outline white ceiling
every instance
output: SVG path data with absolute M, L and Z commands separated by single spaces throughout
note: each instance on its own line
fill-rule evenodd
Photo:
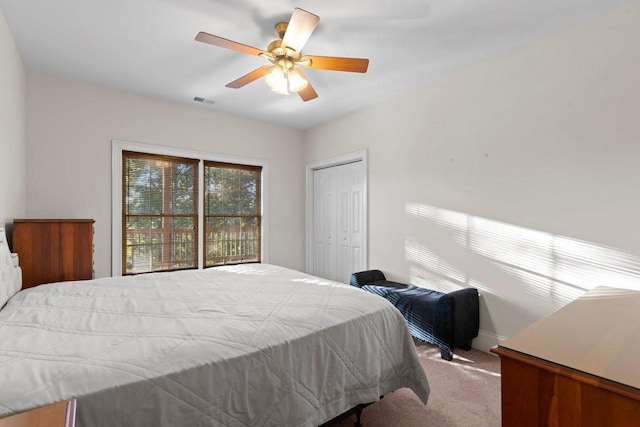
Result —
M 330 0 L 318 1 L 269 0 L 0 0 L 0 7 L 27 69 L 106 86 L 156 98 L 301 129 L 310 128 L 412 88 L 467 64 L 513 48 L 626 4 L 634 0 L 370 0 L 366 1 Z M 320 16 L 320 23 L 304 48 L 304 53 L 316 55 L 363 57 L 371 59 L 367 74 L 314 70 L 305 71 L 320 97 L 304 104 L 297 95 L 285 96 L 273 93 L 261 79 L 237 90 L 226 88 L 225 84 L 268 62 L 264 59 L 197 42 L 193 39 L 200 30 L 262 49 L 275 37 L 273 26 L 280 21 L 288 21 L 294 7 L 299 7 Z M 193 102 L 195 96 L 215 100 L 212 105 Z

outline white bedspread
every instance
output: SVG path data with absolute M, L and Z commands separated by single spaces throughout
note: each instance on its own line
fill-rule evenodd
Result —
M 78 398 L 78 426 L 176 426 L 316 426 L 360 403 L 376 401 L 382 395 L 402 387 L 410 387 L 425 404 L 430 389 L 401 314 L 384 299 L 351 287 L 275 266 L 254 264 L 210 269 L 44 285 L 17 293 L 0 312 L 0 417 L 67 398 Z

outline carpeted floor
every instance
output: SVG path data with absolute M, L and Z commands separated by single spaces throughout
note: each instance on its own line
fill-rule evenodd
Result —
M 428 403 L 425 407 L 410 389 L 401 389 L 387 395 L 380 401 L 363 410 L 361 421 L 363 427 L 453 427 L 461 426 L 470 427 L 497 427 L 501 426 L 500 373 L 499 357 L 477 350 L 465 351 L 456 349 L 453 361 L 448 362 L 440 358 L 439 348 L 429 344 L 417 342 L 416 347 L 429 381 L 431 392 Z M 355 422 L 355 414 L 350 417 L 328 423 L 325 427 L 352 427 Z

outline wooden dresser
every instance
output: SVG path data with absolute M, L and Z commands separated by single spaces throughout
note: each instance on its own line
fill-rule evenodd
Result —
M 93 219 L 15 219 L 13 223 L 13 251 L 19 254 L 19 260 L 23 273 L 23 289 L 42 284 L 63 281 L 93 279 Z
M 41 407 L 18 414 L 5 418 L 0 419 L 0 427 L 72 427 L 75 425 L 76 403 L 75 399 L 73 400 L 63 401 Z
M 613 427 L 640 426 L 640 291 L 603 287 L 598 287 L 554 313 L 544 318 L 492 349 L 501 358 L 502 380 L 502 427 L 548 426 L 569 427 Z

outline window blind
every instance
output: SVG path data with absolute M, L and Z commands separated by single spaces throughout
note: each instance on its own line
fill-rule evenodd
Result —
M 204 262 L 205 267 L 230 264 L 261 262 L 261 179 L 262 167 L 219 162 L 204 161 L 204 243 L 205 247 Z
M 199 160 L 124 151 L 122 155 L 123 198 L 122 203 L 122 258 L 123 274 L 133 274 L 145 272 L 198 268 L 198 170 Z

